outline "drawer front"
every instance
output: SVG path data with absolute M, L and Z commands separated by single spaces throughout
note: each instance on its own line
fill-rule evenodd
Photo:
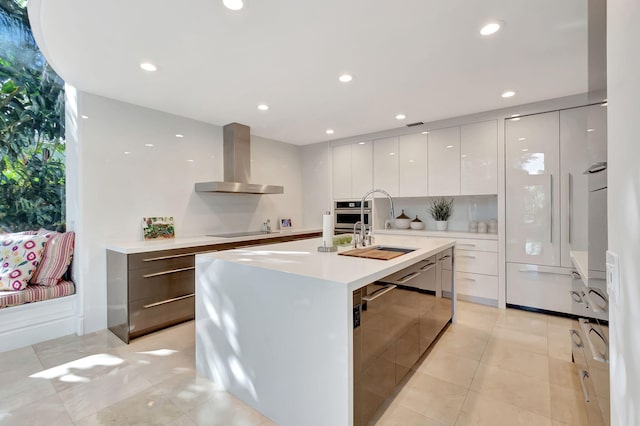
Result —
M 422 289 L 435 291 L 435 282 L 436 260 L 434 255 L 429 258 L 422 260 L 411 266 L 381 279 L 379 280 L 380 282 L 391 283 L 408 287 L 418 288 Z
M 155 302 L 180 296 L 194 292 L 195 286 L 195 268 L 190 267 L 167 272 L 167 271 L 151 274 L 139 275 L 138 271 L 133 271 L 129 272 L 129 302 L 146 298 Z
M 482 251 L 498 253 L 498 240 L 465 239 L 456 239 L 456 250 L 467 250 Z
M 129 255 L 128 262 L 128 271 L 138 271 L 139 275 L 151 274 L 171 270 L 195 266 L 195 256 L 193 251 L 186 253 L 175 253 L 169 254 L 174 251 L 162 251 L 164 252 L 142 253 L 133 255 Z
M 496 253 L 475 251 L 457 250 L 456 253 L 456 271 L 463 272 L 498 276 L 498 257 Z
M 571 269 L 514 263 L 507 263 L 506 299 L 507 303 L 559 312 L 572 314 L 572 300 L 569 294 L 572 287 Z
M 449 248 L 437 254 L 436 255 L 436 261 L 441 263 L 441 268 L 447 270 L 451 270 L 452 268 L 452 257 L 453 249 Z
M 498 299 L 498 278 L 494 276 L 467 273 L 463 272 L 456 272 L 456 279 L 457 293 L 459 294 L 496 300 Z
M 130 334 L 132 338 L 175 324 L 185 321 L 193 319 L 195 314 L 195 298 L 192 294 L 191 296 L 160 304 L 156 304 L 151 300 L 143 299 L 130 303 Z

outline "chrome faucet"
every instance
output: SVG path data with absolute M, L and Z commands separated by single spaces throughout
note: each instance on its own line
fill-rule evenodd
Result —
M 363 222 L 362 221 L 358 221 L 354 224 L 353 231 L 353 247 L 354 249 L 358 247 L 359 242 L 361 242 L 363 247 L 365 245 L 365 241 L 364 238 L 359 235 L 358 235 L 356 230 L 358 226 L 359 225 L 360 225 L 360 229 L 362 233 L 362 230 L 365 226 Z
M 270 219 L 267 219 L 266 222 L 263 223 L 262 232 L 266 233 L 270 233 L 271 231 L 271 226 Z
M 385 195 L 389 199 L 391 208 L 390 213 L 392 221 L 395 217 L 393 200 L 389 193 L 381 189 L 374 189 L 369 191 L 364 194 L 361 200 L 361 204 L 360 221 L 361 225 L 360 229 L 361 241 L 363 246 L 365 245 L 366 227 L 364 223 L 364 213 L 365 199 L 370 195 L 377 192 Z M 372 224 L 369 224 L 369 231 L 371 235 L 373 231 Z M 355 234 L 355 226 L 354 224 L 354 236 Z

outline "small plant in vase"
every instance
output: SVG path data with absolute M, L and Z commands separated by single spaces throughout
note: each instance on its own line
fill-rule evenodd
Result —
M 431 206 L 428 210 L 432 217 L 436 222 L 436 229 L 439 231 L 446 231 L 449 217 L 453 214 L 453 204 L 454 200 L 452 198 L 448 201 L 444 198 L 440 198 L 432 201 Z

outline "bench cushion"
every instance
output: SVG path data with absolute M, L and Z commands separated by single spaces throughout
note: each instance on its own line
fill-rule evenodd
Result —
M 25 289 L 43 255 L 45 244 L 47 240 L 46 236 L 32 235 L 7 234 L 0 237 L 0 290 L 5 291 L 17 291 Z
M 8 291 L 0 292 L 0 308 L 19 305 L 27 303 L 42 301 L 71 295 L 75 293 L 75 286 L 73 282 L 69 281 L 62 281 L 54 286 L 46 286 L 29 284 L 25 290 L 19 291 Z

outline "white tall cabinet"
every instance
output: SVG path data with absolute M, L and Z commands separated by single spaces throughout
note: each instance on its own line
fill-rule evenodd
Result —
M 418 133 L 414 134 L 400 136 L 398 141 L 399 155 L 399 194 L 401 197 L 424 196 L 427 194 L 427 156 L 428 134 Z
M 592 114 L 606 114 L 605 108 L 596 105 L 539 114 L 507 120 L 505 127 L 506 235 L 507 287 L 506 303 L 563 312 L 573 313 L 569 293 L 573 288 L 572 269 L 569 250 L 587 250 L 587 178 L 583 173 L 589 165 L 587 145 L 588 134 L 587 119 Z
M 332 152 L 332 175 L 333 199 L 348 199 L 359 198 L 373 187 L 373 178 L 372 161 L 373 151 L 371 141 L 366 141 L 353 144 L 333 147 Z
M 497 194 L 498 169 L 497 164 L 498 151 L 497 138 L 497 122 L 496 120 L 461 126 L 460 131 L 460 194 L 465 195 Z
M 392 137 L 390 138 L 381 139 L 373 141 L 373 187 L 385 190 L 393 197 L 399 196 L 399 163 L 398 137 Z
M 428 147 L 428 192 L 429 196 L 443 196 L 460 195 L 460 126 L 431 131 L 429 134 Z

